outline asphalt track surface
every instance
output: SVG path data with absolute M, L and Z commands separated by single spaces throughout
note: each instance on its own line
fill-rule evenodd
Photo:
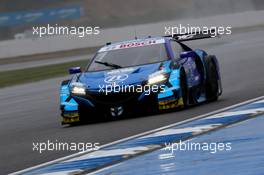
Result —
M 201 105 L 184 110 L 170 113 L 166 113 L 158 115 L 133 118 L 101 123 L 97 123 L 71 127 L 61 126 L 60 122 L 58 92 L 60 81 L 66 78 L 65 77 L 12 87 L 8 88 L 0 89 L 0 137 L 1 141 L 0 148 L 0 174 L 6 174 L 65 156 L 74 153 L 67 151 L 48 151 L 41 154 L 37 152 L 32 152 L 32 142 L 47 142 L 47 140 L 65 142 L 98 142 L 102 144 L 108 143 L 123 138 L 190 118 L 222 108 L 250 99 L 264 95 L 264 60 L 263 56 L 264 52 L 264 29 L 235 34 L 217 39 L 218 38 L 199 41 L 189 42 L 189 46 L 199 47 L 217 56 L 220 62 L 224 92 L 219 101 Z

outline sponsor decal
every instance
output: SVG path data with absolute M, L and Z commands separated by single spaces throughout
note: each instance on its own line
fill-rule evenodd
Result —
M 148 39 L 136 40 L 125 42 L 109 45 L 104 47 L 99 50 L 99 52 L 103 52 L 113 50 L 123 49 L 130 48 L 146 46 L 151 45 L 164 43 L 165 41 L 164 39 L 160 38 L 156 39 L 154 38 L 150 38 Z

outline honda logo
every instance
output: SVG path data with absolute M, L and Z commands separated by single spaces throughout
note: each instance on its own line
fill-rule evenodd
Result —
M 121 82 L 127 79 L 128 77 L 128 75 L 126 74 L 123 74 L 119 75 L 112 75 L 105 78 L 104 81 L 107 83 L 112 83 L 110 84 Z

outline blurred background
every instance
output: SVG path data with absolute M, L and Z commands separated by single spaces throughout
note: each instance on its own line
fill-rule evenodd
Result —
M 156 22 L 165 20 L 194 18 L 199 18 L 207 16 L 255 10 L 260 10 L 264 9 L 264 5 L 263 0 L 240 0 L 239 2 L 236 0 L 180 0 L 135 0 L 131 1 L 115 0 L 108 1 L 104 0 L 74 0 L 76 1 L 68 0 L 22 0 L 1 0 L 0 5 L 0 40 L 17 39 L 32 37 L 32 26 L 48 24 L 91 26 L 99 26 L 103 28 L 119 27 L 121 26 Z

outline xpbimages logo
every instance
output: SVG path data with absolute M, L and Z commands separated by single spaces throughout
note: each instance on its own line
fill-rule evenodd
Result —
M 165 70 L 162 70 L 152 74 L 148 77 L 148 80 L 139 84 L 138 83 L 130 84 L 132 83 L 123 82 L 129 78 L 129 75 L 124 73 L 122 74 L 115 74 L 111 75 L 111 74 L 104 79 L 105 84 L 99 84 L 99 92 L 101 93 L 105 93 L 105 95 L 109 94 L 110 93 L 145 93 L 145 95 L 149 95 L 152 93 L 161 93 L 165 92 L 166 85 L 164 84 L 169 76 L 163 71 Z
M 181 141 L 177 143 L 165 143 L 165 147 L 162 149 L 165 151 L 169 151 L 171 155 L 172 154 L 175 152 L 180 151 L 206 151 L 211 153 L 214 154 L 218 152 L 225 151 L 231 151 L 232 149 L 232 144 L 229 142 L 225 143 L 217 142 L 219 143 L 213 142 L 209 142 L 211 143 L 205 142 L 201 142 L 203 143 L 197 142 L 187 141 L 183 141 L 179 140 Z
M 110 93 L 145 93 L 145 95 L 149 95 L 152 93 L 156 93 L 161 92 L 162 94 L 165 90 L 166 85 L 143 85 L 119 85 L 116 83 L 112 83 L 114 84 L 104 85 L 99 85 L 99 92 L 104 94 L 107 95 Z
M 195 33 L 198 33 L 206 35 L 210 34 L 211 35 L 214 37 L 215 37 L 218 35 L 231 35 L 232 33 L 232 27 L 230 26 L 192 26 L 189 24 L 185 25 L 180 24 L 173 26 L 166 26 L 164 27 L 164 31 L 165 35 L 172 35 L 172 36 L 176 34 L 176 35 L 179 34 L 179 35 L 188 33 L 191 35 L 187 37 L 191 37 L 194 36 Z M 187 36 L 183 36 L 181 37 L 186 37 Z M 184 38 L 183 38 L 181 39 L 186 39 Z M 182 36 L 178 36 L 180 37 Z
M 46 25 L 48 26 L 33 26 L 32 29 L 32 33 L 33 35 L 37 35 L 39 37 L 57 35 L 68 35 L 77 36 L 81 38 L 82 38 L 89 35 L 96 35 L 100 34 L 100 27 L 98 26 L 93 27 L 89 26 L 58 26 L 58 24 L 56 24 L 53 26 L 49 24 Z
M 32 150 L 40 153 L 40 154 L 46 151 L 75 151 L 80 152 L 97 150 L 100 149 L 99 143 L 81 142 L 75 143 L 77 142 L 61 142 L 57 140 L 53 141 L 48 140 L 45 142 L 33 142 L 32 145 Z

